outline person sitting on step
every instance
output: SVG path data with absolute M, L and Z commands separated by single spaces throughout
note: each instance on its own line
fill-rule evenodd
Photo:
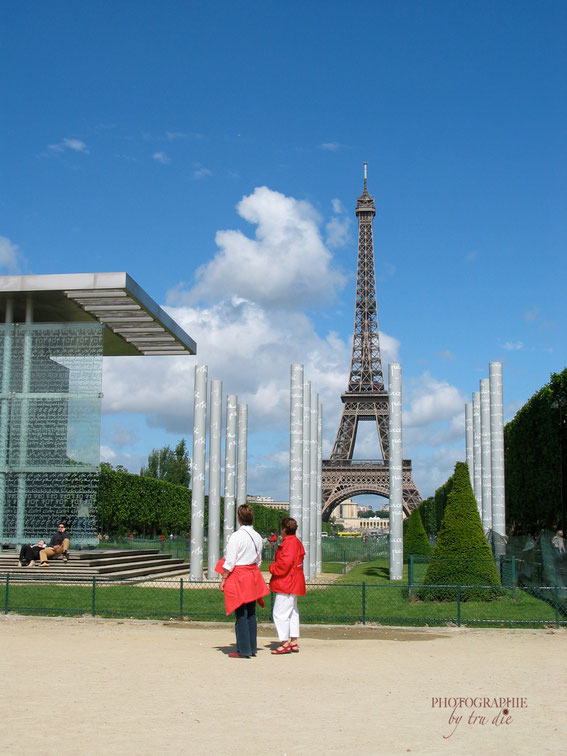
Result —
M 48 558 L 58 555 L 63 555 L 63 561 L 68 562 L 69 536 L 65 529 L 65 525 L 62 523 L 58 525 L 58 529 L 50 541 L 49 547 L 42 549 L 39 554 L 41 566 L 48 566 Z
M 23 545 L 20 551 L 18 562 L 18 566 L 21 567 L 25 566 L 32 567 L 39 558 L 40 552 L 42 549 L 46 548 L 46 542 L 41 538 L 35 545 Z

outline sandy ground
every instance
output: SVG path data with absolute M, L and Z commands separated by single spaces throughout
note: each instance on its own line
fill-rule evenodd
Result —
M 43 754 L 54 750 L 79 754 L 178 754 L 444 754 L 558 754 L 567 752 L 567 690 L 566 685 L 567 631 L 305 627 L 299 655 L 271 656 L 274 637 L 271 627 L 262 627 L 257 659 L 228 659 L 227 654 L 233 650 L 233 626 L 90 619 L 27 618 L 11 615 L 0 617 L 0 754 Z M 508 699 L 506 715 L 493 699 Z M 461 708 L 453 709 L 453 697 L 465 699 Z

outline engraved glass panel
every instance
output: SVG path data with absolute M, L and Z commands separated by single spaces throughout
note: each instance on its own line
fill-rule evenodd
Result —
M 83 324 L 24 324 L 0 325 L 0 365 L 2 369 L 0 421 L 0 536 L 3 542 L 20 543 L 41 537 L 49 540 L 62 520 L 70 533 L 72 545 L 97 542 L 96 503 L 99 464 L 103 325 L 87 323 Z

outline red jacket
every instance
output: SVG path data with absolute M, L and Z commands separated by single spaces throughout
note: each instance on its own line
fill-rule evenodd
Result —
M 261 574 L 257 564 L 236 566 L 226 579 L 224 586 L 224 594 L 226 613 L 228 615 L 242 604 L 257 601 L 261 607 L 264 607 L 263 597 L 267 595 L 269 591 L 264 579 Z M 223 573 L 225 559 L 223 558 L 216 564 L 215 571 L 221 574 Z
M 305 595 L 306 591 L 303 569 L 303 562 L 305 554 L 305 550 L 300 540 L 294 535 L 287 535 L 277 549 L 274 562 L 269 566 L 269 570 L 272 575 L 270 586 L 271 592 L 298 595 Z

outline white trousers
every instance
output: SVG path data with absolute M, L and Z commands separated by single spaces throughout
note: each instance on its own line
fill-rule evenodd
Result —
M 297 596 L 292 594 L 286 594 L 276 593 L 273 609 L 273 618 L 279 641 L 282 642 L 299 637 L 300 621 L 297 605 Z

